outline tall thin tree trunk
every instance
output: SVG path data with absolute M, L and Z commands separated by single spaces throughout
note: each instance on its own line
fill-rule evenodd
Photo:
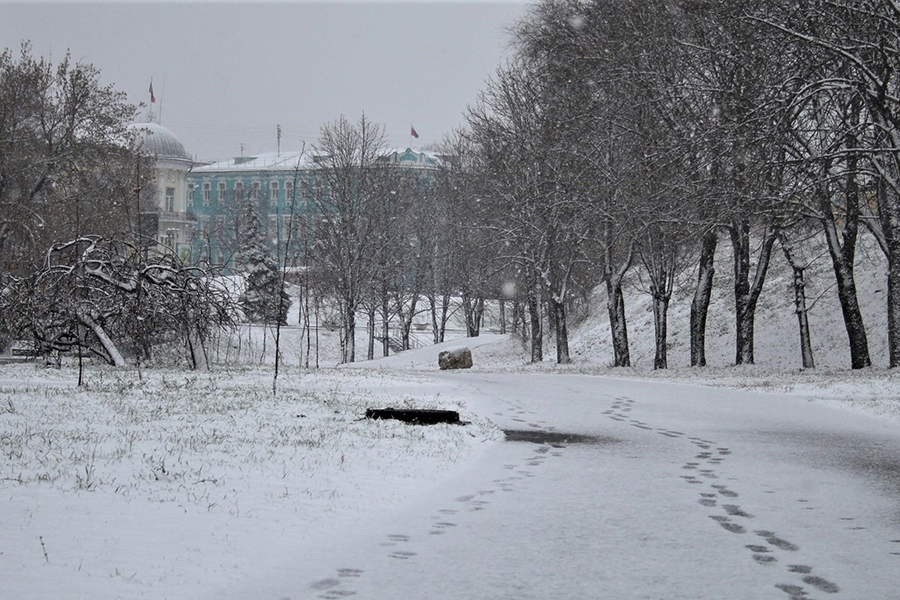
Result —
M 506 313 L 506 303 L 502 296 L 499 300 L 499 328 L 500 334 L 507 334 Z
M 540 290 L 538 286 L 535 282 L 529 282 L 527 301 L 531 327 L 531 363 L 543 362 L 543 337 L 541 319 L 541 309 Z
M 866 330 L 859 306 L 855 284 L 854 263 L 860 213 L 858 185 L 856 179 L 856 158 L 850 158 L 848 164 L 847 187 L 845 191 L 845 210 L 843 216 L 843 233 L 839 235 L 829 199 L 820 191 L 820 204 L 823 216 L 822 220 L 828 249 L 836 279 L 839 300 L 848 337 L 852 369 L 859 369 L 871 366 Z
M 390 316 L 389 301 L 387 293 L 385 291 L 382 296 L 382 347 L 383 357 L 389 356 L 390 352 Z
M 571 364 L 571 359 L 569 351 L 566 308 L 564 302 L 560 302 L 551 297 L 549 302 L 555 325 L 557 360 L 557 364 Z
M 436 295 L 429 295 L 429 305 L 432 327 L 432 333 L 433 343 L 436 344 L 440 343 L 440 334 L 438 324 Z
M 355 360 L 355 328 L 356 330 L 355 307 L 346 297 L 341 308 L 342 322 L 341 326 L 342 336 L 342 363 L 353 363 Z
M 792 285 L 794 291 L 795 307 L 795 312 L 798 318 L 802 366 L 805 370 L 815 368 L 808 317 L 805 293 L 805 264 L 800 264 L 794 255 L 793 250 L 783 235 L 781 243 L 785 257 L 792 269 L 793 274 Z
M 367 329 L 368 337 L 367 360 L 374 360 L 375 333 L 375 318 L 376 310 L 374 304 L 368 309 L 368 320 Z
M 718 237 L 716 231 L 709 231 L 702 238 L 698 269 L 698 281 L 691 305 L 690 322 L 690 344 L 691 366 L 706 366 L 705 344 L 708 309 L 710 304 L 714 274 L 714 260 Z
M 667 369 L 667 314 L 669 299 L 664 293 L 654 293 L 652 302 L 653 302 L 654 327 L 655 331 L 655 345 L 654 370 Z
M 895 189 L 889 190 L 882 177 L 882 182 L 879 188 L 878 198 L 879 208 L 879 219 L 885 239 L 885 252 L 888 264 L 887 271 L 887 304 L 889 355 L 889 364 L 891 368 L 900 367 L 900 200 L 900 192 Z
M 736 333 L 736 341 L 735 364 L 754 364 L 754 335 L 756 306 L 764 283 L 770 261 L 772 248 L 776 239 L 776 231 L 771 226 L 765 228 L 752 284 L 749 279 L 750 269 L 750 228 L 749 219 L 742 218 L 729 226 L 734 258 L 734 282 Z
M 793 267 L 793 284 L 795 295 L 795 307 L 799 325 L 802 365 L 804 369 L 810 369 L 815 368 L 806 303 L 805 292 L 804 268 Z
M 612 337 L 614 357 L 614 367 L 630 367 L 630 356 L 621 277 L 613 277 L 606 280 L 606 284 L 608 296 L 607 305 Z

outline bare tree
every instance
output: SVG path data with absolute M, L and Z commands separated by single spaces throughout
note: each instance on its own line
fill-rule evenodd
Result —
M 58 65 L 32 57 L 30 44 L 24 43 L 17 58 L 9 49 L 0 52 L 0 270 L 25 273 L 41 264 L 44 248 L 59 240 L 77 236 L 74 225 L 76 200 L 82 230 L 105 235 L 119 234 L 132 229 L 128 190 L 136 155 L 129 151 L 127 124 L 134 119 L 135 108 L 126 102 L 125 94 L 100 83 L 100 72 L 91 65 L 73 62 L 67 54 Z
M 353 362 L 355 357 L 356 313 L 371 276 L 369 261 L 373 255 L 374 205 L 385 191 L 382 178 L 377 173 L 387 167 L 380 159 L 384 143 L 384 130 L 363 117 L 353 126 L 344 117 L 323 126 L 318 144 L 313 147 L 313 159 L 316 164 L 316 189 L 313 196 L 318 221 L 313 228 L 315 247 L 313 256 L 333 293 L 340 310 L 343 346 L 341 362 Z
M 18 335 L 33 337 L 44 352 L 83 349 L 112 365 L 126 365 L 123 348 L 134 347 L 134 323 L 139 322 L 149 343 L 165 344 L 180 338 L 186 349 L 191 367 L 204 372 L 209 367 L 205 344 L 214 328 L 231 326 L 235 309 L 228 293 L 203 266 L 185 266 L 171 253 L 143 255 L 148 251 L 127 241 L 106 239 L 95 235 L 88 235 L 70 241 L 53 245 L 47 252 L 43 267 L 27 277 L 9 280 L 1 295 L 7 327 Z

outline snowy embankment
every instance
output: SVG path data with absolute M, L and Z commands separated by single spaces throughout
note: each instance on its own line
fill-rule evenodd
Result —
M 626 378 L 648 378 L 793 395 L 817 402 L 828 402 L 842 407 L 900 420 L 900 373 L 887 369 L 886 277 L 884 257 L 871 238 L 863 236 L 857 253 L 856 274 L 857 293 L 866 328 L 873 368 L 851 371 L 849 349 L 830 260 L 825 252 L 812 262 L 806 276 L 809 317 L 816 369 L 801 370 L 798 326 L 794 306 L 791 271 L 781 252 L 774 252 L 764 290 L 759 300 L 755 328 L 755 365 L 734 366 L 734 306 L 730 247 L 721 242 L 716 258 L 716 280 L 708 316 L 706 346 L 708 368 L 690 368 L 690 307 L 697 274 L 689 268 L 678 279 L 668 315 L 668 370 L 653 371 L 654 329 L 651 301 L 637 269 L 632 270 L 625 297 L 632 368 L 611 368 L 613 355 L 604 286 L 598 286 L 589 297 L 588 315 L 571 328 L 570 343 L 573 364 L 556 366 L 554 340 L 545 338 L 545 361 L 539 365 L 526 365 L 527 355 L 510 346 L 486 368 L 496 371 L 581 373 Z
M 76 388 L 70 371 L 53 371 L 30 365 L 4 366 L 0 380 L 0 447 L 4 459 L 0 479 L 0 581 L 4 582 L 1 598 L 197 598 L 225 581 L 238 584 L 258 575 L 263 566 L 280 565 L 292 551 L 343 524 L 356 522 L 402 506 L 480 456 L 502 434 L 453 398 L 404 393 L 413 374 L 398 378 L 374 372 L 283 373 L 277 396 L 271 396 L 271 371 L 259 369 L 221 369 L 206 377 L 174 371 L 145 371 L 143 376 L 100 369 L 87 372 L 88 387 Z M 386 405 L 458 409 L 469 426 L 418 427 L 391 421 L 360 420 L 366 407 Z

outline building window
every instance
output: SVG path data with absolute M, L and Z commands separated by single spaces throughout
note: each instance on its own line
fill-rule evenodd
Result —
M 226 183 L 220 181 L 217 185 L 217 199 L 220 204 L 225 202 L 226 192 Z
M 268 230 L 270 241 L 273 245 L 277 243 L 279 238 L 278 233 L 278 217 L 275 215 L 270 215 L 268 218 Z
M 164 245 L 169 249 L 174 250 L 178 239 L 177 230 L 173 229 L 167 229 L 165 233 L 164 240 Z
M 236 181 L 234 187 L 234 197 L 236 201 L 243 200 L 243 185 L 242 181 Z
M 260 186 L 259 182 L 252 182 L 250 190 L 250 198 L 253 200 L 259 200 L 260 194 Z
M 270 200 L 273 202 L 277 202 L 279 185 L 277 181 L 272 181 L 270 184 Z
M 203 191 L 202 206 L 209 206 L 210 202 L 210 196 L 211 184 L 208 182 L 203 182 Z
M 165 210 L 168 212 L 175 212 L 175 187 L 166 187 L 165 194 Z
M 294 192 L 294 185 L 293 181 L 286 181 L 284 185 L 285 193 L 285 202 L 290 202 L 294 200 L 293 196 Z
M 200 227 L 203 239 L 208 240 L 210 236 L 210 216 L 202 216 L 200 222 Z
M 194 192 L 195 184 L 188 184 L 186 190 L 186 208 L 194 203 Z

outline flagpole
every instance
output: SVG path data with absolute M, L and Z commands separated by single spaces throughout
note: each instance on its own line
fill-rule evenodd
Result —
M 166 76 L 164 71 L 164 73 L 163 84 L 160 98 L 159 117 L 158 121 L 161 126 L 162 123 L 162 101 L 164 97 L 165 91 L 165 84 Z

